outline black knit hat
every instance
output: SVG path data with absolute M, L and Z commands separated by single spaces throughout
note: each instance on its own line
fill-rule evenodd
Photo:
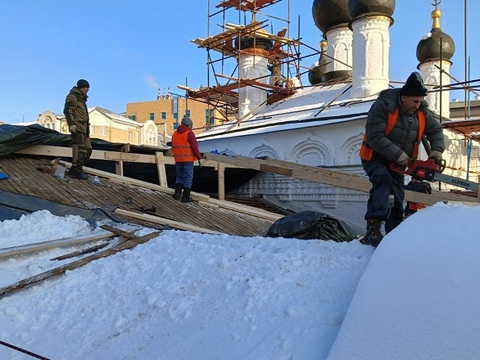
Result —
M 424 84 L 423 80 L 419 72 L 413 72 L 408 78 L 405 84 L 401 89 L 400 94 L 406 96 L 424 96 L 427 94 L 427 90 Z
M 89 88 L 90 86 L 88 81 L 84 79 L 79 79 L 77 82 L 77 86 L 75 86 L 79 89 L 84 88 Z

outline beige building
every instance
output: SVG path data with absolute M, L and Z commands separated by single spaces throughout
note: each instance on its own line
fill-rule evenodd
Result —
M 480 118 L 480 99 L 477 95 L 477 98 L 468 102 L 455 100 L 450 103 L 450 119 L 455 120 L 462 120 L 470 118 L 476 118 L 476 119 Z
M 158 129 L 154 122 L 148 120 L 142 123 L 138 123 L 121 115 L 97 106 L 89 108 L 90 126 L 90 137 L 116 143 L 120 143 L 136 145 L 161 146 L 165 144 L 170 139 L 165 139 L 158 134 Z M 40 125 L 57 131 L 64 134 L 70 134 L 66 120 L 64 115 L 57 115 L 50 111 L 44 111 L 39 117 L 37 121 Z
M 208 127 L 214 125 L 213 121 L 217 117 L 212 107 L 205 103 L 175 95 L 167 94 L 169 95 L 158 95 L 157 100 L 128 103 L 126 105 L 126 117 L 139 123 L 143 123 L 147 121 L 153 121 L 158 128 L 159 134 L 163 137 L 169 138 L 180 124 L 182 118 L 185 114 L 193 120 L 193 129 L 196 134 L 203 132 Z

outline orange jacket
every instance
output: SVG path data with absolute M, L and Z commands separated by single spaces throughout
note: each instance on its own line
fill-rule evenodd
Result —
M 174 156 L 175 162 L 192 162 L 198 159 L 201 159 L 201 156 L 199 152 L 198 147 L 194 133 L 189 129 L 187 127 L 187 130 L 183 129 L 184 125 L 181 125 L 174 133 L 172 137 L 172 149 Z

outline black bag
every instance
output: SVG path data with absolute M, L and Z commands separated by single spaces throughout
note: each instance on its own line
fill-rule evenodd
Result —
M 268 237 L 278 237 L 304 239 L 312 239 L 333 240 L 338 242 L 351 241 L 358 237 L 350 227 L 342 221 L 320 212 L 310 211 L 301 212 L 286 216 L 278 220 L 273 224 L 269 228 L 266 235 Z

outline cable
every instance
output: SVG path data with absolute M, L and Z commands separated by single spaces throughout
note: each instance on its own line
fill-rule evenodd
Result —
M 34 353 L 16 346 L 5 342 L 0 340 L 0 344 L 5 346 L 23 353 L 35 358 L 45 360 L 50 360 L 50 359 Z

